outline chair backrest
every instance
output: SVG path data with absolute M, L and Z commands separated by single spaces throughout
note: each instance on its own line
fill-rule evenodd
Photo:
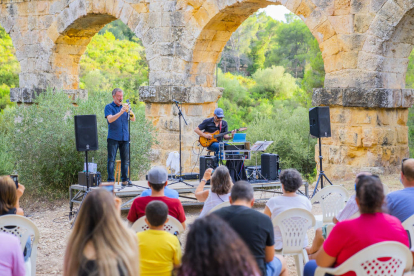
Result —
M 319 202 L 320 203 L 323 215 L 323 223 L 328 223 L 332 222 L 333 217 L 337 215 L 344 207 L 345 203 L 349 196 L 347 191 L 344 187 L 335 185 L 331 185 L 324 188 L 317 193 L 315 195 L 311 200 L 311 203 Z
M 405 220 L 402 224 L 405 230 L 407 230 L 409 233 L 411 243 L 411 247 L 414 247 L 414 215 L 411 216 Z
M 208 214 L 209 214 L 224 207 L 230 206 L 231 205 L 229 201 L 224 201 L 226 202 L 223 202 L 217 205 L 208 212 Z
M 389 192 L 389 190 L 388 186 L 384 183 L 382 183 L 383 187 L 384 195 L 386 196 Z
M 37 248 L 40 236 L 39 231 L 35 224 L 29 219 L 23 216 L 17 215 L 4 215 L 0 217 L 0 232 L 4 232 L 12 234 L 19 238 L 22 252 L 23 252 L 27 241 L 30 236 L 32 243 L 32 248 L 30 260 L 31 260 L 31 275 L 36 275 L 36 268 Z
M 411 253 L 407 246 L 398 242 L 382 242 L 370 246 L 360 251 L 347 260 L 345 262 L 335 269 L 335 275 L 341 275 L 353 270 L 357 276 L 402 276 L 404 271 L 410 271 L 413 262 Z M 385 259 L 378 260 L 382 258 Z
M 272 221 L 273 225 L 279 227 L 282 235 L 283 245 L 283 254 L 292 254 L 301 253 L 303 249 L 304 241 L 307 234 L 307 230 L 311 227 L 315 225 L 316 221 L 312 213 L 304 209 L 300 208 L 291 208 L 281 213 L 275 217 Z
M 169 221 L 164 224 L 164 231 L 166 231 L 170 233 L 179 237 L 184 231 L 184 229 L 181 223 L 175 218 L 169 215 L 168 216 Z M 140 218 L 132 225 L 132 229 L 136 232 L 140 232 L 145 231 L 149 229 L 149 227 L 145 221 L 145 216 L 144 216 Z

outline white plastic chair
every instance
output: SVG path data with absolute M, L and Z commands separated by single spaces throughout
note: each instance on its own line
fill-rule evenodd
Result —
M 412 245 L 413 248 L 414 246 L 414 215 L 411 216 L 405 220 L 402 224 L 405 230 L 407 230 L 409 233 Z
M 297 271 L 297 275 L 303 275 L 304 262 L 305 263 L 309 261 L 307 252 L 303 247 L 305 238 L 307 234 L 307 230 L 311 227 L 315 225 L 315 219 L 312 213 L 304 209 L 300 208 L 292 208 L 284 211 L 275 217 L 272 221 L 273 225 L 279 227 L 282 235 L 283 244 L 282 253 L 284 255 L 293 255 L 294 257 Z
M 29 237 L 31 237 L 32 243 L 32 248 L 31 255 L 28 261 L 30 264 L 25 263 L 25 267 L 31 267 L 31 271 L 26 271 L 26 275 L 36 275 L 36 268 L 37 248 L 40 236 L 39 231 L 35 224 L 29 219 L 23 216 L 17 215 L 4 215 L 0 217 L 0 232 L 4 232 L 12 234 L 19 238 L 22 252 L 23 252 L 27 241 Z M 16 226 L 16 227 L 9 229 L 5 226 Z
M 333 217 L 337 215 L 344 207 L 349 197 L 348 192 L 344 187 L 336 185 L 332 185 L 324 188 L 314 195 L 311 201 L 312 204 L 319 201 L 322 211 L 322 215 L 315 215 L 316 220 L 315 229 L 319 228 L 328 223 L 332 223 Z
M 407 230 L 409 233 L 411 244 L 411 248 L 414 248 L 414 215 L 411 216 L 405 220 L 402 224 L 405 230 Z M 412 267 L 411 272 L 414 276 L 414 267 Z
M 389 193 L 389 189 L 387 185 L 383 183 L 382 182 L 384 194 L 385 196 Z
M 217 205 L 208 212 L 208 214 L 209 214 L 224 207 L 227 207 L 231 205 L 229 201 L 224 201 L 226 202 L 223 202 Z
M 336 225 L 333 223 L 329 223 L 330 224 L 327 224 L 326 232 L 326 236 L 327 238 L 334 227 Z
M 169 215 L 168 216 L 169 221 L 165 223 L 164 227 L 164 231 L 166 231 L 172 234 L 177 235 L 178 239 L 184 231 L 184 229 L 181 223 L 175 218 Z M 149 229 L 149 227 L 145 221 L 145 216 L 144 216 L 140 218 L 130 227 L 136 232 L 140 232 L 145 231 Z
M 370 246 L 358 252 L 339 266 L 335 268 L 327 268 L 317 267 L 314 276 L 323 276 L 327 273 L 334 275 L 340 275 L 353 270 L 357 276 L 402 276 L 404 271 L 410 271 L 413 262 L 411 253 L 407 246 L 401 243 L 395 242 L 382 242 Z M 384 261 L 379 261 L 378 258 L 385 258 L 390 257 L 391 259 Z

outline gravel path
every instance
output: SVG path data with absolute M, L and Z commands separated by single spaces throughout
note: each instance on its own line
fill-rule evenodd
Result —
M 71 231 L 68 218 L 69 204 L 69 200 L 58 200 L 53 202 L 28 199 L 23 197 L 21 205 L 24 209 L 27 216 L 35 222 L 40 232 L 40 239 L 38 248 L 37 269 L 37 275 L 62 275 L 64 252 L 67 245 L 67 241 Z M 187 218 L 187 223 L 190 224 L 200 215 L 201 206 L 193 207 L 184 207 Z M 401 189 L 402 185 L 399 182 L 399 176 L 390 176 L 383 179 L 391 191 Z M 294 261 L 292 257 L 287 257 L 290 275 L 296 275 L 296 270 L 294 265 Z M 335 182 L 334 185 L 342 185 L 352 193 L 353 187 L 353 181 L 347 181 L 345 182 Z M 314 205 L 311 213 L 318 214 L 322 214 L 319 205 Z M 258 203 L 253 207 L 259 211 L 264 211 L 264 203 Z M 310 229 L 308 232 L 309 243 L 313 242 L 314 230 Z M 183 247 L 185 243 L 185 238 L 188 230 L 186 230 L 182 236 Z M 125 219 L 128 212 L 124 211 L 121 216 Z

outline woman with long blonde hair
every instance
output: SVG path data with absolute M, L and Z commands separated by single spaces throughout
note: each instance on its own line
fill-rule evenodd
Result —
M 109 192 L 103 189 L 94 189 L 86 197 L 83 203 L 70 236 L 65 254 L 64 267 L 64 276 L 86 275 L 123 276 L 132 276 L 139 275 L 139 265 L 137 240 L 134 234 L 122 221 L 120 215 L 120 202 Z

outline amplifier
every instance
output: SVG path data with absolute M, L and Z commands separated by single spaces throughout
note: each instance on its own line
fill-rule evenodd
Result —
M 89 172 L 89 186 L 92 187 L 99 186 L 101 182 L 101 174 L 100 172 L 94 173 Z M 83 186 L 87 186 L 86 179 L 86 172 L 79 172 L 78 175 L 78 184 Z

